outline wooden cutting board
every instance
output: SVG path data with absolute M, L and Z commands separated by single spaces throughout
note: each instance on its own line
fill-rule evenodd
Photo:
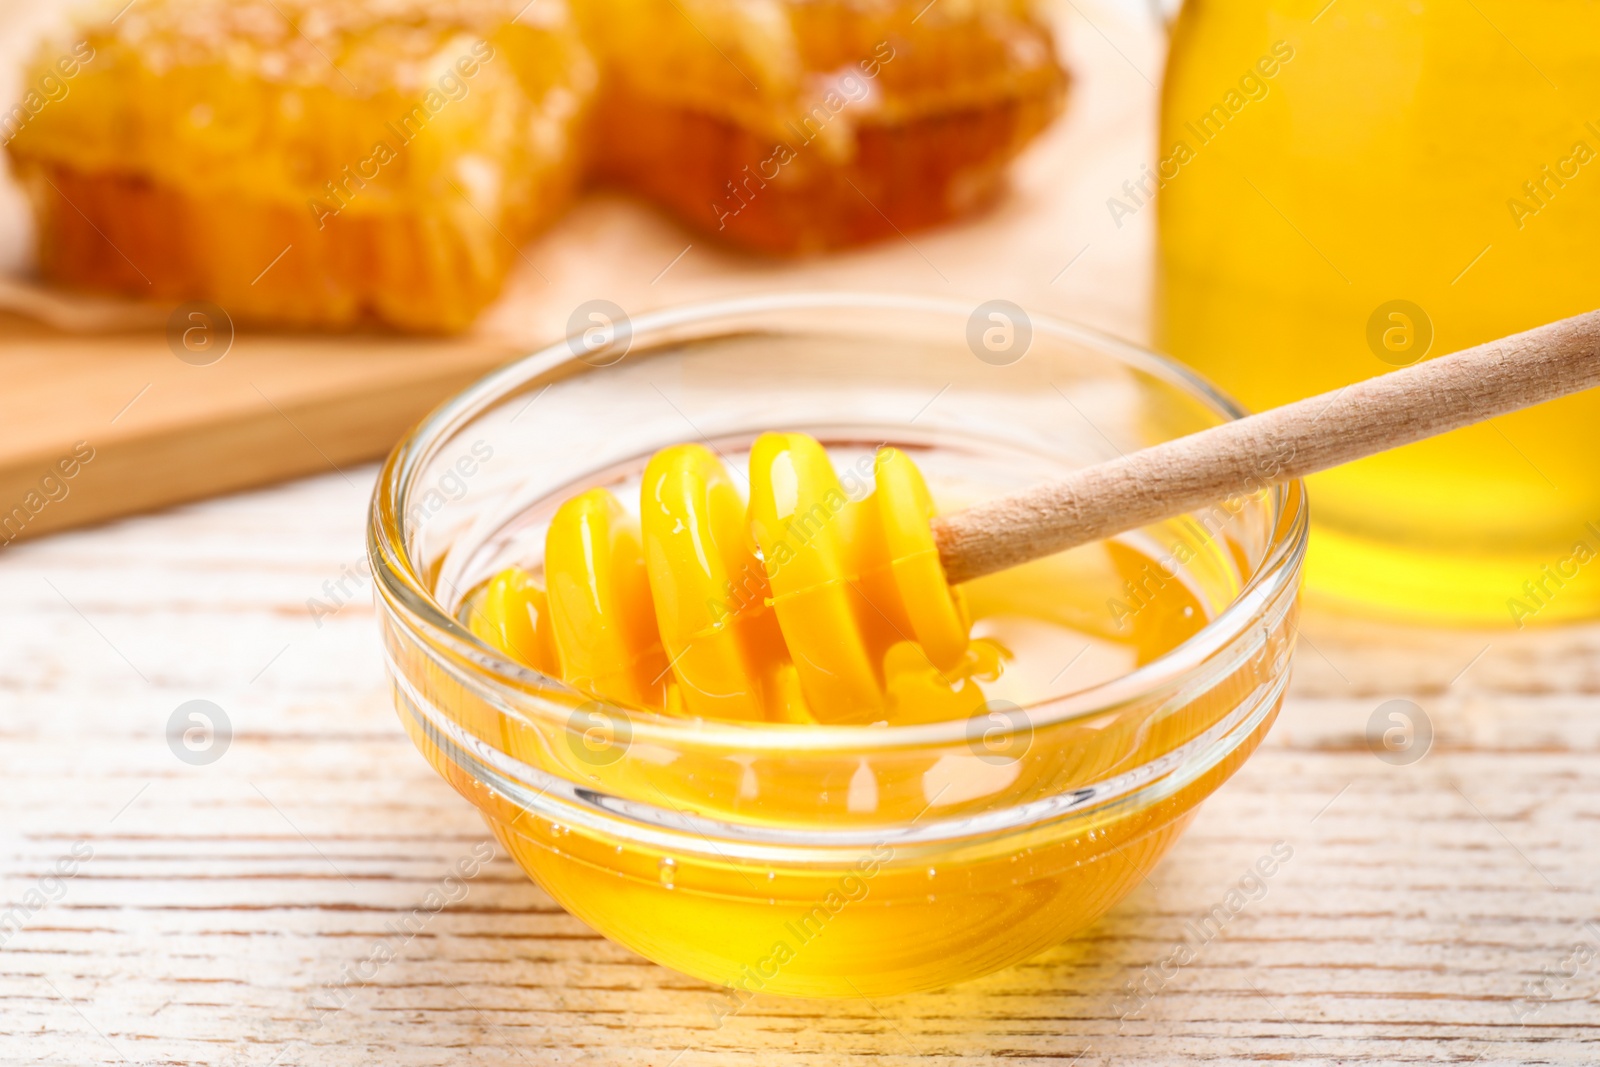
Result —
M 513 348 L 481 339 L 410 341 L 387 338 L 324 338 L 239 334 L 225 356 L 213 365 L 195 366 L 175 358 L 162 330 L 79 337 L 12 318 L 0 323 L 0 379 L 5 382 L 0 441 L 0 541 L 39 534 L 216 493 L 344 466 L 382 455 L 409 426 L 440 400 L 515 353 Z
M 0 262 L 14 260 L 12 273 L 0 279 L 0 543 L 211 495 L 377 459 L 425 412 L 491 368 L 563 335 L 570 311 L 585 300 L 605 297 L 633 314 L 686 301 L 739 294 L 806 289 L 932 293 L 980 302 L 997 296 L 1139 340 L 1143 336 L 1153 209 L 1114 222 L 1104 206 L 1148 156 L 1152 146 L 1160 39 L 1135 18 L 1096 6 L 1064 7 L 1064 47 L 1076 80 L 1067 113 L 1016 165 L 1010 195 L 984 218 L 839 255 L 795 262 L 764 260 L 731 252 L 626 198 L 588 194 L 549 232 L 526 245 L 504 294 L 469 335 L 446 340 L 374 335 L 283 335 L 239 330 L 224 358 L 201 367 L 179 359 L 168 339 L 169 309 L 50 292 L 26 279 L 27 213 L 17 190 L 0 184 Z

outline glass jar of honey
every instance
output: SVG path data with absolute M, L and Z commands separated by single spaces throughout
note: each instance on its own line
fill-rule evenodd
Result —
M 1146 180 L 1159 210 L 1158 340 L 1161 347 L 1205 373 L 1249 408 L 1266 408 L 1600 306 L 1600 4 L 1574 0 L 1188 0 L 1174 24 L 1163 95 L 1158 163 Z M 1308 596 L 1369 612 L 1468 624 L 1515 625 L 1593 615 L 1599 610 L 1600 500 L 1600 395 L 1582 394 L 1494 420 L 1312 477 L 1315 522 L 1307 567 Z

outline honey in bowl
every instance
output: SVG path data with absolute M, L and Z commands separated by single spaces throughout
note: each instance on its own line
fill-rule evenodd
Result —
M 1248 407 L 1259 411 L 1600 305 L 1600 256 L 1591 237 L 1599 220 L 1600 74 L 1590 43 L 1600 31 L 1600 8 L 1566 0 L 1390 3 L 1377 0 L 1189 0 L 1175 26 L 1164 91 L 1160 171 L 1146 183 L 1157 204 L 1160 249 L 1159 346 L 1212 378 Z M 1308 560 L 1308 588 L 1322 599 L 1359 610 L 1459 623 L 1517 625 L 1590 616 L 1600 610 L 1600 572 L 1586 566 L 1600 551 L 1600 477 L 1592 461 L 1600 397 L 1586 392 L 1310 477 L 1317 517 Z
M 784 577 L 814 579 L 802 557 L 777 568 L 774 586 L 729 614 L 725 588 L 671 589 L 671 563 L 698 565 L 716 549 L 711 538 L 670 562 L 639 513 L 661 501 L 660 471 L 687 450 L 679 446 L 657 455 L 638 479 L 568 498 L 549 518 L 546 558 L 497 575 L 463 602 L 462 622 L 507 651 L 535 649 L 541 670 L 555 670 L 592 700 L 578 706 L 576 744 L 535 729 L 504 733 L 505 751 L 531 764 L 554 767 L 603 793 L 646 795 L 667 809 L 798 829 L 815 822 L 840 826 L 913 826 L 931 811 L 945 816 L 1007 792 L 1036 799 L 1141 762 L 1218 723 L 1228 705 L 1200 699 L 1163 723 L 1135 713 L 1034 737 L 1012 733 L 1031 707 L 1123 677 L 1194 635 L 1227 601 L 1213 599 L 1217 578 L 1237 571 L 1222 545 L 1179 523 L 1151 538 L 1095 544 L 960 586 L 963 647 L 936 659 L 912 635 L 914 620 L 889 621 L 895 596 L 872 589 L 870 564 L 852 580 L 784 588 Z M 1006 852 L 943 850 L 909 870 L 888 836 L 861 846 L 843 870 L 818 871 L 809 863 L 773 859 L 757 868 L 598 841 L 557 824 L 513 818 L 495 827 L 509 853 L 575 915 L 652 959 L 732 989 L 825 996 L 937 986 L 1039 949 L 1095 919 L 1158 859 L 1184 823 L 1108 825 L 1080 841 L 1014 845 Z M 814 779 L 776 759 L 755 756 L 714 769 L 689 759 L 654 766 L 634 728 L 646 710 L 678 717 L 710 712 L 787 724 L 853 723 L 865 727 L 960 721 L 965 743 L 955 752 L 908 755 L 889 764 L 863 757 Z M 732 452 L 726 462 L 769 470 L 793 449 L 806 457 L 794 465 L 819 480 L 823 462 L 857 476 L 877 470 L 847 506 L 865 510 L 882 501 L 885 470 L 911 461 L 849 449 L 832 458 L 812 440 L 788 433 L 757 440 L 748 457 Z M 722 614 L 723 625 L 688 639 L 671 627 L 684 604 Z M 732 494 L 732 475 L 704 446 L 688 446 L 701 473 Z M 841 594 L 837 604 L 801 603 L 778 636 L 774 614 L 817 591 Z M 718 638 L 740 637 L 754 654 L 732 672 Z M 651 610 L 649 578 L 662 593 L 661 629 L 626 609 Z M 847 667 L 874 652 L 876 673 L 852 689 Z M 940 497 L 957 501 L 981 496 L 981 485 L 944 482 Z M 859 541 L 873 541 L 859 514 L 835 516 Z M 686 508 L 653 524 L 671 529 L 706 514 Z M 577 512 L 603 513 L 607 530 L 577 525 Z M 1176 565 L 1162 543 L 1194 547 L 1187 564 Z M 1090 844 L 1111 854 L 1088 864 L 1070 858 Z M 1020 749 L 1049 742 L 1050 755 L 1035 765 Z M 797 552 L 825 556 L 822 528 Z M 774 488 L 753 474 L 749 492 L 758 500 Z M 578 633 L 564 614 L 582 614 L 586 625 Z M 796 486 L 802 514 L 809 490 Z M 962 936 L 929 937 L 940 928 Z
M 955 589 L 944 578 L 928 523 L 935 509 L 921 472 L 906 453 L 888 447 L 848 465 L 841 481 L 827 451 L 808 434 L 759 436 L 748 455 L 750 501 L 744 502 L 723 459 L 701 444 L 674 445 L 655 453 L 633 492 L 635 511 L 607 489 L 592 489 L 564 501 L 549 522 L 541 565 L 502 570 L 466 606 L 464 621 L 472 632 L 525 664 L 614 706 L 701 718 L 799 723 L 907 724 L 984 716 L 995 703 L 1014 708 L 1085 688 L 1146 663 L 1198 631 L 1210 614 L 1177 566 L 1158 564 L 1132 545 L 1114 542 L 1052 557 Z
M 590 665 L 567 678 L 561 626 L 542 627 L 562 581 L 583 590 L 589 565 L 561 546 L 564 505 L 605 492 L 608 533 L 590 548 L 626 545 L 631 567 L 648 558 L 653 455 L 695 425 L 703 431 L 679 468 L 728 488 L 736 526 L 761 516 L 761 476 L 776 452 L 760 431 L 778 425 L 783 449 L 806 451 L 808 434 L 855 508 L 870 509 L 886 486 L 880 444 L 914 464 L 934 508 L 952 510 L 1041 478 L 1108 447 L 1098 433 L 1066 427 L 1036 381 L 1052 379 L 1125 449 L 1218 420 L 1216 401 L 1152 358 L 1036 320 L 1032 365 L 999 377 L 966 348 L 965 318 L 940 303 L 820 297 L 640 320 L 626 360 L 598 369 L 551 349 L 448 404 L 392 458 L 381 481 L 372 527 L 386 644 L 401 720 L 424 755 L 485 817 L 510 855 L 561 904 L 596 930 L 652 960 L 713 983 L 715 1011 L 736 1011 L 754 994 L 866 996 L 935 988 L 1022 961 L 1090 924 L 1131 890 L 1176 841 L 1199 802 L 1238 768 L 1273 722 L 1286 678 L 1304 513 L 1294 485 L 960 586 L 970 660 L 955 664 L 914 633 L 809 631 L 818 648 L 883 655 L 871 689 L 833 696 L 796 671 L 800 700 L 769 700 L 766 677 L 719 717 L 706 716 L 709 673 L 665 653 L 677 638 L 655 618 L 661 649 L 622 650 L 635 700 Z M 462 500 L 420 505 L 457 451 L 479 443 L 494 454 Z M 947 383 L 960 400 L 906 421 Z M 517 417 L 537 395 L 542 421 Z

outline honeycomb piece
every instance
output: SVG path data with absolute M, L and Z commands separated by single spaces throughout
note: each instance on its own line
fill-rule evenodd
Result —
M 214 300 L 236 319 L 333 328 L 375 322 L 416 331 L 462 330 L 499 291 L 521 240 L 564 208 L 579 178 L 581 132 L 595 87 L 596 69 L 561 3 L 539 0 L 516 17 L 525 0 L 367 0 L 336 5 L 307 0 L 144 0 L 82 31 L 92 55 L 66 83 L 67 92 L 21 124 L 9 146 L 13 166 L 32 199 L 38 224 L 41 271 L 51 280 L 156 300 Z M 49 72 L 63 47 L 43 48 L 29 83 Z
M 738 245 L 765 252 L 802 253 L 855 244 L 933 225 L 982 208 L 1001 191 L 1005 167 L 1062 109 L 1067 81 L 1049 27 L 1024 0 L 717 0 L 590 0 L 577 8 L 581 24 L 603 62 L 603 87 L 597 113 L 593 176 L 657 200 L 688 223 Z
M 771 253 L 801 253 L 848 246 L 926 227 L 980 209 L 1001 191 L 1006 164 L 1060 111 L 1066 85 L 1049 27 L 1025 0 L 579 0 L 525 0 L 143 0 L 87 24 L 80 42 L 43 48 L 27 83 L 50 81 L 60 93 L 0 120 L 15 171 L 35 204 L 42 274 L 52 281 L 162 301 L 210 299 L 240 320 L 333 329 L 375 322 L 412 331 L 462 330 L 498 292 L 524 238 L 560 213 L 583 177 L 637 191 L 723 241 Z M 74 73 L 56 77 L 65 56 Z

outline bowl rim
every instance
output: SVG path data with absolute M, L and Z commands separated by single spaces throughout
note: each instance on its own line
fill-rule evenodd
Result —
M 406 494 L 413 480 L 443 443 L 527 382 L 564 364 L 581 363 L 586 372 L 603 368 L 583 363 L 565 336 L 488 373 L 435 408 L 398 442 L 380 469 L 369 508 L 367 550 L 376 593 L 396 619 L 432 646 L 440 645 L 479 672 L 509 706 L 569 722 L 576 706 L 595 702 L 580 691 L 510 659 L 463 627 L 432 593 L 405 552 Z M 1310 526 L 1303 480 L 1297 479 L 1269 488 L 1271 542 L 1264 558 L 1232 601 L 1189 638 L 1125 675 L 1023 709 L 1022 726 L 1030 731 L 1096 715 L 1180 686 L 1253 625 L 1259 614 L 1299 580 Z M 877 751 L 962 743 L 978 718 L 905 725 L 828 725 L 686 719 L 628 707 L 622 710 L 635 743 L 644 740 L 740 752 L 862 756 Z M 968 317 L 982 301 L 909 294 L 805 291 L 750 295 L 688 303 L 630 318 L 632 352 L 658 332 L 764 313 L 821 310 L 908 312 Z M 1083 345 L 1179 389 L 1227 422 L 1245 416 L 1245 409 L 1197 373 L 1171 359 L 1101 331 L 1028 310 L 1032 331 Z M 530 686 L 573 697 L 567 702 L 543 699 L 530 692 Z

